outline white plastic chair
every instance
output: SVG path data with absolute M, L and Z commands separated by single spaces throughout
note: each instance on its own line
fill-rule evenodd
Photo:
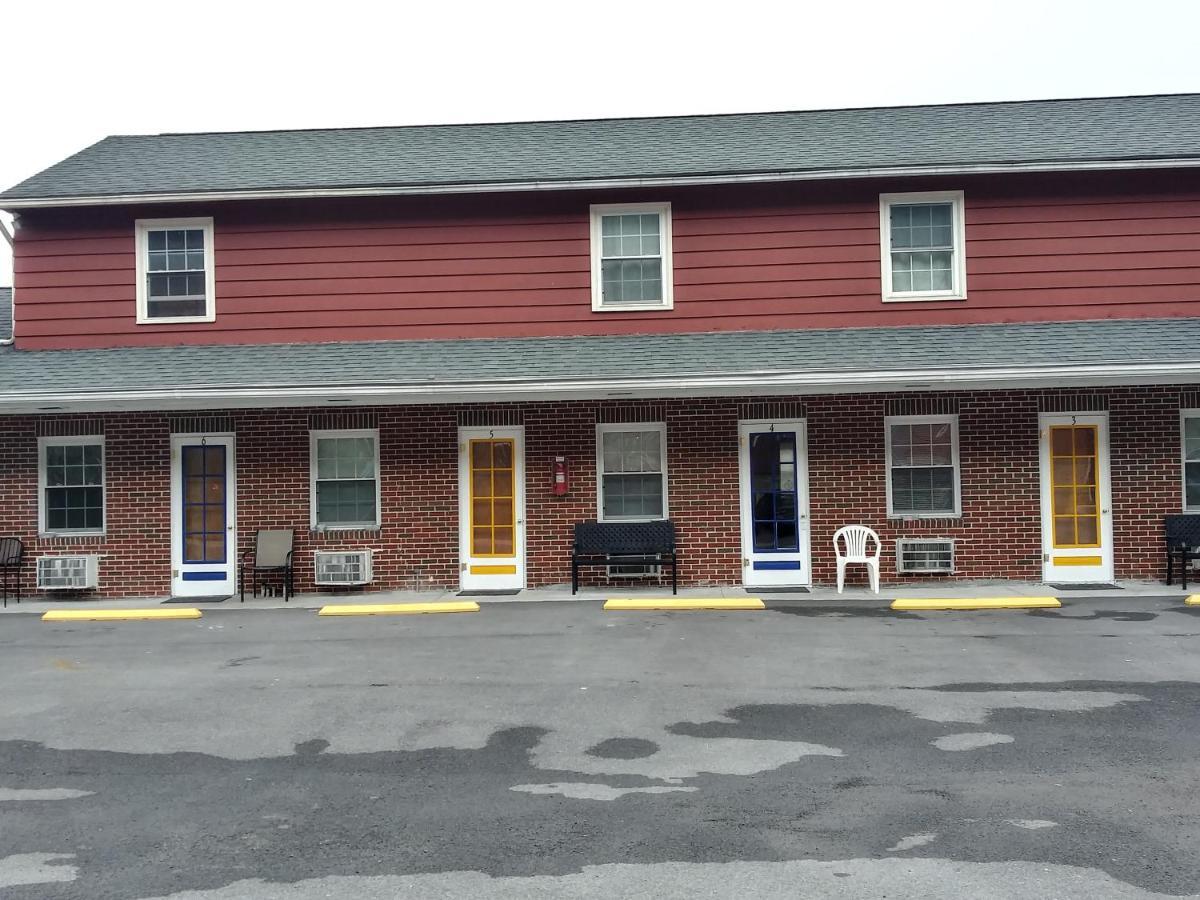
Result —
M 864 525 L 850 525 L 841 528 L 835 533 L 833 541 L 837 558 L 837 591 L 840 595 L 843 591 L 846 565 L 852 563 L 859 563 L 867 565 L 873 592 L 879 594 L 881 541 L 876 532 Z M 874 555 L 868 555 L 868 542 L 874 542 Z

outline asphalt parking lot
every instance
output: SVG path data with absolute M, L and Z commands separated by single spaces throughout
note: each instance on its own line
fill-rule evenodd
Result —
M 1175 598 L 1073 598 L 1061 610 L 905 613 L 875 605 L 779 604 L 764 612 L 615 613 L 591 603 L 504 603 L 460 616 L 319 619 L 310 610 L 211 610 L 192 621 L 49 624 L 29 614 L 3 617 L 0 641 L 0 895 L 6 898 L 187 898 L 191 900 L 432 897 L 1130 898 L 1200 895 L 1200 611 Z

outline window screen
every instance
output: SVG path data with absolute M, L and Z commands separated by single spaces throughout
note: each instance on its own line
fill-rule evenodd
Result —
M 662 215 L 656 212 L 601 215 L 601 265 L 602 304 L 637 304 L 658 305 L 663 303 Z
M 954 247 L 953 202 L 938 203 L 891 204 L 889 211 L 890 219 L 892 282 L 891 286 L 894 293 L 949 291 L 954 289 Z
M 956 514 L 956 476 L 953 426 L 948 422 L 890 423 L 891 515 Z
M 103 492 L 104 475 L 102 443 L 48 444 L 44 447 L 45 458 L 44 517 L 45 530 L 49 532 L 78 531 L 102 531 L 104 527 Z
M 319 437 L 315 439 L 316 459 L 315 476 L 316 522 L 318 526 L 364 526 L 375 527 L 378 523 L 378 508 L 375 436 L 353 436 Z
M 205 259 L 205 230 L 200 228 L 166 228 L 147 230 L 146 235 L 146 316 L 150 318 L 205 317 L 208 311 L 208 290 Z
M 1184 419 L 1184 468 L 1185 490 L 1185 508 L 1191 510 L 1200 509 L 1200 416 L 1190 416 Z
M 602 515 L 605 520 L 662 518 L 664 514 L 664 477 L 662 461 L 662 432 L 656 430 L 610 431 L 601 433 L 601 473 L 603 502 Z

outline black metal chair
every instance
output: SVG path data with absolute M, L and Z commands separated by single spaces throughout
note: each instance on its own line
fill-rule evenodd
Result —
M 294 534 L 291 529 L 281 530 L 260 530 L 256 532 L 254 546 L 243 553 L 239 566 L 239 583 L 240 601 L 244 603 L 247 571 L 251 579 L 253 597 L 258 597 L 261 576 L 263 585 L 273 576 L 281 578 L 285 603 L 294 595 L 293 546 Z
M 1180 580 L 1183 590 L 1187 589 L 1189 564 L 1194 560 L 1200 560 L 1200 514 L 1178 514 L 1164 516 L 1164 528 L 1166 544 L 1166 584 L 1172 585 L 1174 562 L 1178 560 Z
M 10 583 L 10 572 L 15 588 L 14 595 L 17 603 L 20 603 L 21 573 L 24 551 L 23 542 L 18 538 L 14 537 L 0 538 L 0 592 L 3 596 L 3 607 L 7 606 Z
M 572 595 L 578 591 L 580 565 L 650 565 L 671 567 L 672 594 L 677 593 L 677 568 L 679 556 L 676 544 L 676 532 L 673 522 L 668 519 L 644 522 L 585 522 L 574 525 L 574 540 L 572 552 Z

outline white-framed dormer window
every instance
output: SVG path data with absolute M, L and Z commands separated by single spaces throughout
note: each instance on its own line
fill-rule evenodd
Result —
M 958 517 L 961 513 L 958 432 L 957 415 L 941 416 L 897 416 L 885 418 L 885 439 L 888 516 L 895 518 Z
M 594 311 L 662 310 L 673 308 L 672 243 L 671 207 L 669 203 L 644 203 L 636 204 L 591 206 L 591 260 L 592 306 Z
M 1181 413 L 1181 431 L 1183 510 L 1189 513 L 1200 513 L 1200 409 L 1183 409 Z
M 379 439 L 377 429 L 354 430 L 315 430 L 310 433 L 310 520 L 314 530 L 330 530 L 380 527 Z
M 966 298 L 964 195 L 962 191 L 881 194 L 880 199 L 881 244 L 883 299 L 887 301 L 950 300 Z
M 597 424 L 597 495 L 599 521 L 647 521 L 667 518 L 666 427 L 664 423 Z
M 104 438 L 100 435 L 60 437 L 42 437 L 38 439 L 38 523 L 39 533 L 45 535 L 72 535 L 103 534 L 105 530 L 105 485 Z
M 215 283 L 212 218 L 187 218 L 183 219 L 142 219 L 135 223 L 137 322 L 141 324 L 160 323 L 212 322 L 215 318 Z

